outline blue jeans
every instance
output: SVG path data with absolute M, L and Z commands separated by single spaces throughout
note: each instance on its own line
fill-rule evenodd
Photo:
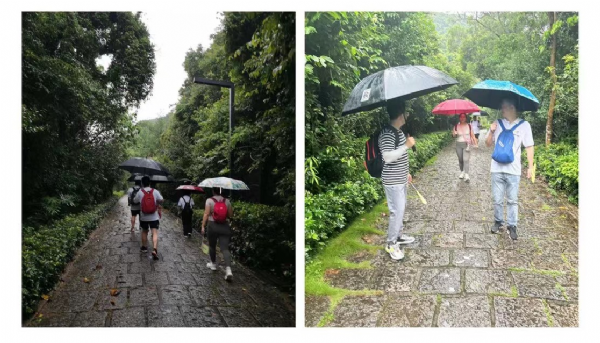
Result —
M 492 196 L 494 207 L 494 213 L 495 221 L 503 224 L 504 220 L 504 207 L 503 209 L 505 195 L 507 200 L 507 221 L 509 226 L 516 226 L 518 221 L 518 195 L 520 176 L 506 173 L 491 173 L 492 189 Z
M 406 205 L 407 195 L 407 184 L 402 184 L 400 185 L 384 186 L 385 193 L 390 213 L 387 240 L 388 244 L 393 244 L 401 237 L 403 226 L 403 219 Z

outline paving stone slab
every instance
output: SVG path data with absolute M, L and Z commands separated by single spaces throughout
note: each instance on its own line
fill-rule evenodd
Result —
M 223 327 L 228 326 L 216 307 L 209 306 L 201 307 L 181 306 L 180 309 L 185 323 L 187 327 Z
M 549 325 L 542 300 L 538 299 L 516 298 L 511 298 L 495 297 L 494 302 L 496 325 L 498 327 L 548 327 Z
M 489 266 L 488 250 L 480 249 L 458 249 L 453 251 L 453 265 L 457 267 L 472 267 L 485 268 Z
M 186 306 L 192 305 L 192 301 L 190 295 L 186 286 L 178 285 L 168 285 L 166 286 L 159 286 L 159 297 L 163 305 L 176 305 L 181 306 L 188 305 Z
M 72 322 L 70 326 L 73 327 L 104 327 L 106 323 L 107 312 L 103 311 L 90 311 L 88 312 L 77 313 Z
M 548 301 L 548 305 L 550 313 L 553 319 L 553 326 L 560 327 L 579 327 L 579 320 L 578 322 L 579 315 L 578 304 L 557 302 L 552 301 Z
M 99 296 L 99 291 L 74 291 L 72 292 L 57 292 L 52 295 L 50 302 L 47 302 L 43 309 L 44 312 L 83 312 L 92 310 Z
M 143 285 L 142 276 L 141 274 L 124 274 L 126 275 L 121 275 L 117 276 L 116 284 L 117 288 L 131 288 L 140 287 Z
M 460 292 L 460 270 L 456 268 L 437 268 L 433 269 L 423 269 L 420 277 L 418 289 L 421 292 L 428 293 L 455 294 Z
M 120 293 L 116 296 L 110 296 L 110 290 L 106 290 L 101 292 L 98 298 L 96 309 L 100 311 L 106 310 L 121 309 L 127 307 L 128 301 L 128 293 L 127 289 L 119 289 Z
M 73 313 L 48 313 L 40 312 L 29 322 L 29 326 L 38 327 L 68 327 L 73 321 L 77 314 Z
M 295 319 L 292 315 L 291 317 L 284 308 L 262 307 L 247 307 L 248 311 L 257 319 L 262 327 L 295 327 Z
M 531 256 L 520 253 L 514 250 L 508 250 L 498 249 L 496 250 L 490 250 L 491 262 L 492 268 L 497 269 L 522 268 L 526 269 L 529 268 L 532 260 Z
M 466 269 L 465 274 L 465 292 L 470 293 L 488 294 L 489 293 L 496 294 L 500 293 L 505 294 L 512 294 L 513 280 L 510 272 L 503 270 L 490 270 Z
M 252 299 L 247 292 L 243 291 L 239 285 L 232 283 L 233 284 L 228 284 L 223 287 L 217 287 L 217 291 L 226 304 L 230 306 L 239 306 L 246 307 L 256 305 Z
M 403 266 L 405 265 L 397 264 L 399 265 L 391 266 L 384 270 L 374 283 L 374 289 L 381 290 L 387 293 L 408 292 L 414 290 L 418 274 L 417 269 Z
M 346 296 L 337 306 L 334 311 L 334 320 L 328 325 L 334 327 L 376 327 L 378 316 L 383 307 L 384 297 L 380 296 Z
M 147 324 L 144 307 L 134 307 L 136 308 L 131 308 L 116 310 L 112 311 L 111 324 L 112 327 L 146 327 Z
M 490 234 L 478 234 L 466 233 L 466 243 L 465 248 L 492 249 L 496 249 L 499 244 L 498 235 Z
M 451 231 L 453 227 L 453 222 L 445 220 L 443 221 L 410 221 L 405 224 L 403 232 L 409 234 L 414 234 L 421 233 L 419 234 L 428 233 L 433 233 L 446 232 Z
M 184 272 L 171 271 L 167 273 L 170 284 L 177 285 L 195 286 L 196 284 L 195 280 L 192 274 Z
M 143 262 L 139 263 L 130 263 L 127 269 L 127 273 L 130 274 L 134 274 L 149 273 L 153 271 L 152 264 L 149 262 Z
M 250 312 L 244 308 L 228 307 L 217 307 L 218 310 L 224 319 L 228 327 L 259 327 L 261 326 L 258 322 Z
M 132 306 L 158 306 L 159 302 L 158 291 L 156 287 L 152 286 L 147 286 L 129 290 L 129 304 Z
M 218 291 L 211 286 L 189 286 L 188 289 L 190 293 L 191 298 L 194 302 L 196 306 L 220 305 L 223 306 L 228 304 L 223 298 Z
M 169 279 L 166 272 L 156 272 L 152 273 L 144 273 L 144 285 L 149 286 L 165 286 L 169 284 Z
M 316 327 L 323 317 L 328 310 L 330 305 L 330 301 L 328 297 L 324 296 L 306 296 L 305 301 L 305 327 Z
M 548 275 L 541 275 L 536 273 L 520 272 L 511 272 L 515 281 L 519 296 L 523 297 L 542 298 L 558 300 L 566 300 L 557 284 L 558 284 L 554 276 Z
M 325 273 L 325 280 L 334 287 L 352 290 L 363 290 L 372 288 L 372 282 L 371 278 L 374 272 L 374 269 L 337 269 L 333 270 L 327 270 Z
M 465 297 L 442 298 L 438 320 L 438 327 L 491 327 L 491 313 L 489 301 L 487 296 L 469 296 Z
M 464 244 L 464 233 L 447 232 L 449 233 L 440 233 L 432 235 L 432 246 L 436 247 L 447 248 L 462 248 Z
M 160 306 L 153 306 L 147 308 L 148 321 L 148 327 L 184 327 L 186 326 L 182 315 L 178 307 L 171 305 L 164 305 Z
M 428 327 L 432 326 L 436 304 L 436 300 L 435 296 L 404 296 L 390 295 L 387 299 L 385 306 L 379 317 L 378 326 L 387 327 Z
M 439 249 L 405 249 L 405 257 L 402 263 L 407 266 L 414 267 L 418 267 L 423 266 L 430 267 L 445 266 L 449 265 L 450 261 L 450 254 L 449 250 Z

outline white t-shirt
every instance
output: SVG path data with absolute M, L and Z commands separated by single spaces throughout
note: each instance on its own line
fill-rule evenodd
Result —
M 465 125 L 461 125 L 461 123 L 457 124 L 455 128 L 457 132 L 457 142 L 465 142 L 470 139 L 470 135 L 469 124 Z
M 178 208 L 179 206 L 182 210 L 184 207 L 186 202 L 189 202 L 192 210 L 195 204 L 194 201 L 190 196 L 186 195 L 185 195 L 181 197 L 178 202 Z
M 141 204 L 133 202 L 135 203 L 132 203 L 130 208 L 131 208 L 132 211 L 139 210 L 140 210 L 140 205 Z M 127 192 L 127 193 L 128 199 L 132 193 L 134 189 L 134 188 L 139 190 L 141 188 L 138 186 L 134 186 L 136 187 L 129 188 Z M 138 192 L 139 194 L 139 191 Z
M 492 159 L 491 164 L 491 173 L 500 172 L 515 175 L 521 175 L 521 147 L 529 147 L 534 146 L 534 142 L 531 127 L 528 122 L 524 122 L 513 131 L 514 139 L 513 147 L 514 159 L 513 163 L 503 164 L 497 162 Z M 502 123 L 506 129 L 510 129 L 520 121 L 524 119 L 518 119 L 511 124 L 508 120 L 502 118 Z M 498 123 L 496 131 L 494 133 L 494 147 L 500 134 L 503 130 L 499 123 Z
M 480 132 L 479 125 L 479 121 L 477 120 L 475 120 L 471 123 L 473 134 L 479 134 Z
M 213 212 L 215 203 L 212 198 L 208 198 L 206 201 L 206 205 L 209 205 L 210 211 L 209 217 L 209 221 L 214 221 L 212 214 Z M 231 207 L 231 205 L 230 200 L 219 195 L 212 196 L 219 201 L 223 201 L 221 200 L 225 199 L 226 207 L 227 205 L 228 211 Z
M 158 211 L 153 212 L 155 213 L 150 214 L 146 214 L 142 212 L 140 212 L 140 221 L 156 221 L 160 219 L 159 216 Z M 134 203 L 138 203 L 141 208 L 141 202 L 143 198 L 144 194 L 141 189 L 137 194 L 134 200 Z M 157 202 L 163 200 L 162 196 L 158 190 L 154 189 L 153 195 L 156 203 Z M 149 192 L 153 188 L 147 187 L 143 189 L 147 192 Z M 157 208 L 158 210 L 158 205 Z

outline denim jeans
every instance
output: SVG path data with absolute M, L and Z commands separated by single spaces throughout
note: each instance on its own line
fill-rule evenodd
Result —
M 406 205 L 407 195 L 407 184 L 384 186 L 387 201 L 390 214 L 389 219 L 387 242 L 392 244 L 396 242 L 402 234 L 403 220 Z
M 494 213 L 495 221 L 502 223 L 504 222 L 504 201 L 505 195 L 507 200 L 507 222 L 509 226 L 516 226 L 518 221 L 518 195 L 520 176 L 506 173 L 491 173 L 492 189 L 492 196 L 494 207 Z

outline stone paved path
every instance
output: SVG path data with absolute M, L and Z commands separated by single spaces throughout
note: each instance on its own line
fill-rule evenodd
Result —
M 550 195 L 545 184 L 541 182 L 532 183 L 522 178 L 520 186 L 519 239 L 513 243 L 506 233 L 496 236 L 489 232 L 493 220 L 489 172 L 492 149 L 484 148 L 482 139 L 481 148 L 473 153 L 471 161 L 471 183 L 458 180 L 458 164 L 453 143 L 441 151 L 435 163 L 423 169 L 417 176 L 415 185 L 427 200 L 427 205 L 421 204 L 413 191 L 409 190 L 409 201 L 405 218 L 405 232 L 416 237 L 416 242 L 404 249 L 406 256 L 402 262 L 393 262 L 382 249 L 375 256 L 362 252 L 348 258 L 352 262 L 370 261 L 373 269 L 344 269 L 326 274 L 326 279 L 332 286 L 352 290 L 377 290 L 376 295 L 362 296 L 347 296 L 338 303 L 327 326 L 357 327 L 362 326 L 515 327 L 578 326 L 578 208 Z M 330 299 L 326 297 L 307 296 L 306 301 L 306 326 L 316 326 L 329 309 Z M 384 246 L 385 236 L 362 238 L 367 243 Z M 387 231 L 387 216 L 374 224 L 382 231 Z
M 150 253 L 140 253 L 141 232 L 129 233 L 130 215 L 126 197 L 123 197 L 91 235 L 62 276 L 62 280 L 51 294 L 49 302 L 42 301 L 37 314 L 25 325 L 33 326 L 156 327 L 206 327 L 217 326 L 268 327 L 295 326 L 293 303 L 273 287 L 260 280 L 249 270 L 238 264 L 233 265 L 234 282 L 228 284 L 224 279 L 224 268 L 221 264 L 219 271 L 213 272 L 206 267 L 208 256 L 202 252 L 198 233 L 190 240 L 183 238 L 181 225 L 171 213 L 163 213 L 159 233 L 159 261 L 152 261 Z M 110 294 L 112 287 L 121 292 L 116 297 Z

